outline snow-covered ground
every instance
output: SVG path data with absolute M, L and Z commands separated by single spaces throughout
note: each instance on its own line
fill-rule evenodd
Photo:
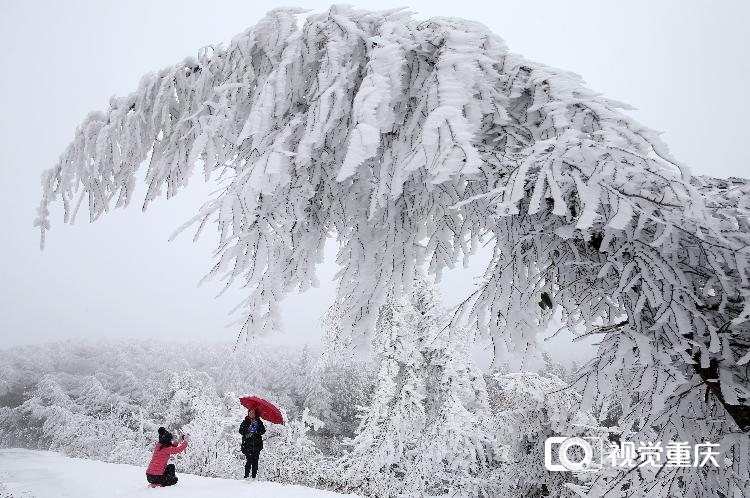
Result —
M 0 498 L 48 498 L 143 497 L 156 498 L 164 496 L 184 498 L 199 498 L 215 496 L 225 498 L 243 497 L 306 498 L 332 498 L 357 495 L 345 495 L 298 486 L 259 481 L 253 482 L 202 477 L 178 473 L 179 482 L 175 487 L 148 489 L 145 477 L 145 470 L 140 467 L 66 457 L 52 452 L 17 449 L 0 449 Z

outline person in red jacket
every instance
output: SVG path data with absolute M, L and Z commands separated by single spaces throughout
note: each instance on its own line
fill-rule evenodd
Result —
M 175 468 L 174 464 L 168 464 L 169 459 L 172 454 L 180 453 L 185 450 L 188 444 L 186 437 L 183 434 L 181 444 L 172 443 L 173 435 L 167 431 L 163 426 L 158 429 L 159 440 L 155 447 L 150 463 L 146 471 L 147 480 L 151 487 L 166 486 L 171 486 L 177 483 L 178 479 L 175 474 Z

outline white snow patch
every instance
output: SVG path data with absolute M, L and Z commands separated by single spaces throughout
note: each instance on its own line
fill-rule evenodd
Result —
M 262 481 L 253 482 L 203 477 L 178 472 L 179 482 L 174 487 L 149 489 L 145 477 L 145 471 L 142 467 L 66 457 L 53 452 L 18 449 L 0 449 L 0 496 L 16 498 L 50 498 L 139 497 L 158 498 L 165 497 L 198 498 L 217 496 L 224 498 L 263 496 L 271 496 L 275 498 L 313 498 L 356 497 L 356 495 L 346 495 L 299 486 Z

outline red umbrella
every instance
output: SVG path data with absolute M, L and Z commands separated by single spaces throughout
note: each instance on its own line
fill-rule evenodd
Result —
M 279 409 L 269 402 L 261 398 L 253 396 L 245 397 L 239 398 L 241 405 L 248 409 L 255 409 L 260 417 L 261 418 L 269 422 L 276 424 L 283 424 L 283 417 Z

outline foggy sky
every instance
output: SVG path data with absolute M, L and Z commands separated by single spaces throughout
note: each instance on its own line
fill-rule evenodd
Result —
M 110 95 L 124 95 L 135 90 L 142 75 L 179 61 L 211 43 L 224 42 L 255 23 L 272 7 L 291 5 L 286 2 L 214 1 L 42 2 L 2 0 L 0 14 L 2 116 L 0 126 L 3 177 L 0 183 L 0 220 L 3 238 L 0 247 L 0 347 L 77 337 L 158 338 L 171 341 L 233 339 L 237 329 L 222 327 L 231 320 L 227 313 L 243 296 L 233 289 L 219 299 L 212 299 L 221 287 L 218 283 L 196 288 L 197 282 L 210 267 L 214 235 L 209 229 L 195 245 L 187 233 L 170 244 L 166 239 L 181 224 L 193 215 L 211 189 L 197 174 L 189 188 L 172 200 L 156 200 L 144 215 L 139 208 L 144 190 L 141 184 L 129 209 L 114 211 L 91 225 L 83 212 L 75 226 L 62 225 L 61 206 L 54 214 L 45 252 L 39 252 L 39 233 L 32 225 L 40 194 L 40 173 L 54 164 L 87 112 L 106 109 Z M 421 17 L 456 16 L 480 21 L 504 38 L 510 49 L 536 61 L 582 74 L 590 88 L 640 109 L 631 114 L 648 126 L 662 131 L 674 155 L 697 174 L 750 176 L 746 118 L 750 113 L 750 102 L 743 93 L 750 87 L 747 27 L 749 10 L 745 2 L 647 1 L 495 2 L 459 1 L 412 1 L 409 7 Z M 266 340 L 279 343 L 318 343 L 321 334 L 317 320 L 333 298 L 335 264 L 330 256 L 320 269 L 321 288 L 289 297 L 284 303 L 286 331 Z M 469 269 L 449 272 L 443 286 L 447 303 L 454 304 L 470 291 L 474 276 L 482 272 L 482 260 Z M 375 9 L 403 6 L 404 2 L 357 2 L 358 7 Z M 328 2 L 292 2 L 316 10 L 327 8 Z M 556 356 L 575 355 L 575 347 L 559 347 Z

